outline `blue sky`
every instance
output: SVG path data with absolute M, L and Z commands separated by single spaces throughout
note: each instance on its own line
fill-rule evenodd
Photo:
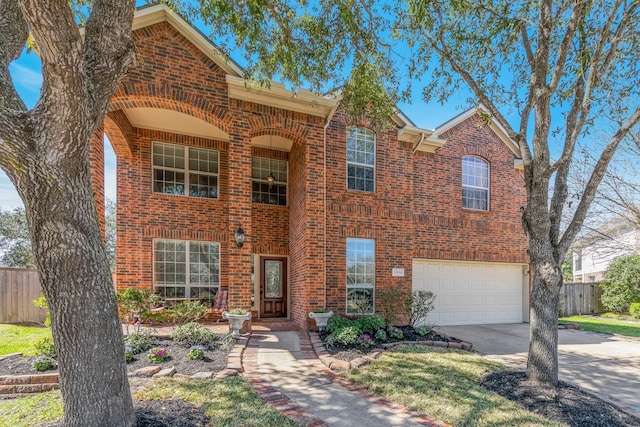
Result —
M 398 106 L 417 126 L 429 129 L 434 128 L 470 107 L 467 103 L 468 93 L 462 93 L 456 97 L 451 97 L 444 106 L 436 102 L 425 104 L 421 95 L 421 86 L 415 84 L 411 104 L 405 103 Z M 19 59 L 10 64 L 10 70 L 15 86 L 28 108 L 32 108 L 38 100 L 42 81 L 40 60 L 36 54 L 24 51 Z M 14 186 L 4 172 L 0 169 L 0 209 L 5 210 L 22 206 L 22 202 L 17 193 Z M 116 158 L 108 141 L 105 145 L 105 196 L 115 201 Z M 232 55 L 234 59 L 241 63 L 241 55 Z

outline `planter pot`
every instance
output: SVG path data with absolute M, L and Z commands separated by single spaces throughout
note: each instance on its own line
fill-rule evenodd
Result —
M 251 313 L 249 312 L 242 314 L 232 314 L 228 312 L 223 312 L 222 317 L 229 320 L 230 326 L 232 333 L 233 337 L 238 338 L 241 336 L 240 331 L 242 328 L 244 321 L 251 319 Z
M 311 312 L 309 314 L 310 319 L 314 319 L 319 330 L 323 330 L 326 328 L 329 318 L 335 314 L 331 311 L 325 313 Z

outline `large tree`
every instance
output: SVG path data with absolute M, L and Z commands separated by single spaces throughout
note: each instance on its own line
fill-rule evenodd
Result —
M 562 281 L 562 264 L 568 249 L 582 226 L 597 189 L 618 146 L 638 125 L 640 118 L 640 32 L 638 27 L 640 2 L 636 0 L 542 0 L 534 2 L 523 0 L 435 0 L 426 2 L 409 0 L 406 19 L 399 23 L 404 38 L 412 43 L 416 60 L 411 71 L 419 75 L 428 74 L 432 80 L 424 92 L 425 96 L 445 99 L 460 86 L 467 86 L 490 113 L 504 125 L 510 137 L 518 143 L 524 164 L 524 182 L 527 194 L 526 204 L 522 208 L 522 224 L 528 239 L 533 276 L 530 317 L 530 344 L 526 375 L 532 380 L 554 384 L 558 382 L 557 331 L 558 300 Z M 596 159 L 584 187 L 570 196 L 568 182 L 578 142 L 596 128 L 604 136 L 587 147 Z
M 49 0 L 0 0 L 0 165 L 15 186 L 25 206 L 29 232 L 43 290 L 51 310 L 53 338 L 57 349 L 66 426 L 130 426 L 136 422 L 127 379 L 122 336 L 106 250 L 101 236 L 92 188 L 88 155 L 92 137 L 103 121 L 112 95 L 127 71 L 136 64 L 132 31 L 135 0 Z M 339 1 L 323 1 L 323 7 L 311 7 L 300 1 L 244 1 L 224 2 L 203 0 L 190 10 L 214 26 L 215 36 L 228 36 L 246 50 L 250 60 L 246 77 L 268 79 L 277 74 L 298 86 L 303 81 L 318 89 L 325 83 L 343 85 L 342 64 L 348 63 L 357 79 L 356 84 L 344 84 L 343 96 L 354 101 L 353 114 L 360 114 L 370 105 L 375 105 L 379 116 L 388 114 L 393 104 L 385 94 L 393 77 L 389 67 L 373 67 L 389 63 L 384 55 L 378 55 L 379 39 L 367 36 L 382 28 L 375 20 L 376 8 L 367 1 L 349 5 Z M 43 83 L 39 99 L 34 108 L 28 109 L 16 91 L 9 72 L 9 64 L 21 55 L 30 35 L 42 63 Z

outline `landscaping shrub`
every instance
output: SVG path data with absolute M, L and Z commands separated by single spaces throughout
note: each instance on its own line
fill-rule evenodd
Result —
M 203 360 L 204 358 L 204 350 L 207 349 L 203 346 L 197 345 L 199 346 L 194 346 L 190 348 L 188 355 L 189 360 Z
M 379 329 L 375 334 L 375 339 L 379 341 L 386 341 L 388 338 L 388 336 L 385 330 L 383 329 Z
M 423 321 L 427 316 L 429 312 L 433 310 L 434 306 L 435 295 L 429 291 L 418 290 L 407 294 L 403 302 L 403 309 L 408 319 L 410 326 L 415 327 Z
M 335 315 L 328 320 L 327 329 L 328 333 L 333 333 L 341 329 L 346 327 L 357 326 L 354 321 L 344 317 Z
M 632 255 L 618 258 L 611 263 L 604 275 L 605 279 L 602 283 L 603 293 L 601 299 L 602 304 L 609 310 L 619 313 L 629 312 L 631 303 L 640 301 L 640 255 Z
M 200 345 L 210 349 L 213 349 L 219 339 L 217 335 L 204 325 L 195 322 L 191 322 L 180 326 L 172 333 L 172 339 L 185 347 L 190 347 Z
M 46 310 L 45 326 L 50 328 L 51 324 L 51 315 L 46 298 L 42 295 L 40 297 L 34 300 L 32 300 L 32 302 L 36 307 L 41 308 Z
M 130 347 L 133 354 L 138 354 L 143 352 L 153 346 L 155 342 L 155 338 L 151 336 L 150 332 L 147 330 L 141 330 L 136 333 L 131 334 L 124 338 L 125 347 L 126 346 Z
M 388 330 L 388 336 L 392 338 L 399 339 L 403 339 L 404 337 L 403 331 L 396 327 L 390 327 Z
M 354 344 L 358 342 L 361 331 L 357 327 L 353 326 L 347 326 L 337 330 L 333 332 L 326 338 L 326 342 L 330 345 L 334 345 L 338 344 L 343 345 L 349 345 Z
M 148 352 L 147 358 L 150 363 L 162 363 L 166 361 L 169 357 L 169 352 L 167 349 L 155 347 Z
M 415 333 L 420 336 L 426 336 L 428 333 L 429 332 L 427 328 L 423 327 L 417 327 L 419 328 L 415 328 Z
M 129 363 L 133 361 L 134 359 L 134 354 L 130 346 L 125 346 L 125 359 L 126 363 Z
M 46 337 L 36 342 L 34 346 L 38 353 L 54 358 L 56 357 L 56 350 L 52 338 Z
M 367 348 L 373 345 L 374 344 L 374 340 L 369 333 L 363 333 L 363 334 L 359 336 L 359 343 L 362 347 Z
M 376 291 L 376 297 L 382 311 L 381 315 L 387 325 L 395 324 L 398 317 L 398 314 L 403 312 L 403 302 L 406 298 L 408 292 L 397 289 L 381 289 Z
M 128 288 L 116 294 L 116 299 L 121 320 L 126 326 L 128 335 L 129 331 L 129 324 L 133 322 L 136 326 L 135 331 L 138 332 L 142 321 L 146 319 L 150 313 L 151 306 L 158 301 L 158 296 L 145 289 Z
M 55 360 L 51 357 L 44 354 L 35 357 L 32 363 L 33 368 L 37 371 L 42 372 L 54 368 L 56 364 Z
M 385 328 L 386 324 L 384 320 L 381 316 L 377 315 L 367 315 L 359 318 L 355 321 L 356 325 L 362 332 L 366 332 L 370 334 L 373 334 L 380 329 Z
M 169 314 L 173 322 L 178 324 L 183 323 L 194 322 L 204 317 L 208 309 L 199 301 L 183 301 L 178 304 L 168 309 Z
M 632 303 L 630 306 L 629 312 L 632 317 L 636 319 L 640 319 L 640 303 Z

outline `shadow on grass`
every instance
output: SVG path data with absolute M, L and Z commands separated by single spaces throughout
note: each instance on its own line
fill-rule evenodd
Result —
M 489 391 L 477 384 L 476 380 L 486 373 L 504 369 L 499 363 L 489 361 L 471 353 L 444 349 L 415 346 L 404 346 L 392 351 L 387 352 L 374 363 L 361 369 L 349 372 L 346 377 L 354 383 L 364 386 L 371 391 L 426 415 L 457 426 L 555 426 L 560 425 L 530 412 L 520 406 Z

